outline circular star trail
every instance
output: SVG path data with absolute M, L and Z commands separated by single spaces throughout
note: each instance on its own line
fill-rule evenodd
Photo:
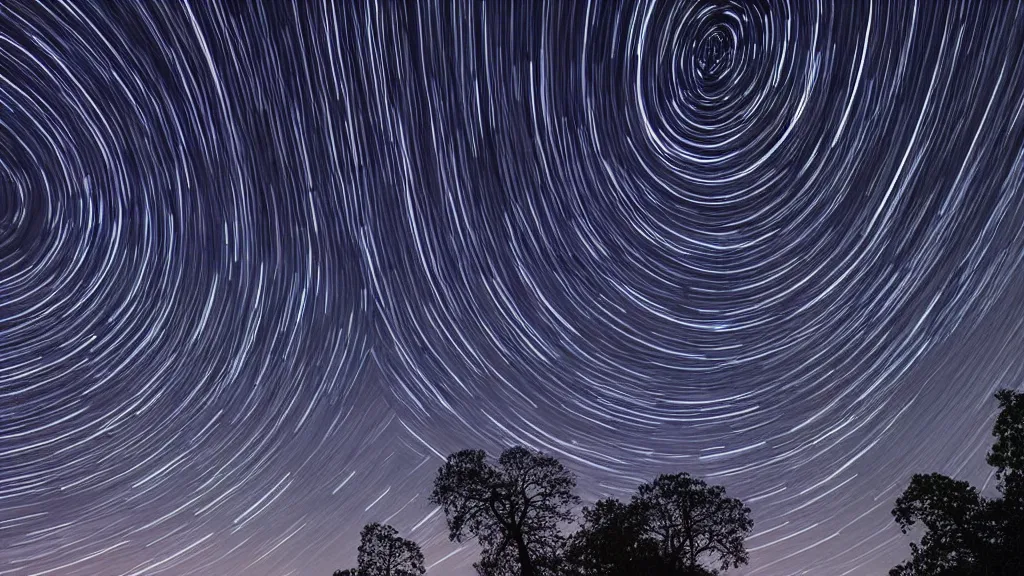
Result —
M 556 455 L 578 474 L 584 499 L 622 495 L 659 472 L 686 470 L 722 485 L 752 506 L 756 523 L 745 574 L 875 574 L 900 561 L 908 546 L 887 512 L 911 473 L 936 470 L 983 483 L 995 388 L 1021 386 L 1024 368 L 1024 5 L 1018 2 L 791 2 L 551 3 L 4 3 L 0 16 L 0 575 L 325 574 L 353 563 L 357 531 L 367 521 L 386 521 L 423 545 L 432 574 L 469 574 L 476 550 L 448 543 L 443 517 L 425 502 L 432 476 L 444 455 L 461 448 L 527 445 Z

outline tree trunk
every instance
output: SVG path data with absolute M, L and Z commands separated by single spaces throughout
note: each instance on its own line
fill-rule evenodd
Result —
M 513 536 L 517 546 L 518 558 L 520 566 L 520 576 L 537 576 L 525 542 L 522 533 L 518 532 Z

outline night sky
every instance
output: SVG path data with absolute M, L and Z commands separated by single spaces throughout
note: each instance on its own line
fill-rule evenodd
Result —
M 1024 3 L 1007 1 L 570 2 L 256 3 L 9 1 L 0 2 L 0 576 L 323 575 L 353 565 L 360 526 L 382 520 L 421 543 L 432 575 L 469 575 L 478 550 L 448 542 L 443 516 L 425 498 L 443 456 L 460 449 L 527 445 L 554 455 L 578 474 L 581 497 L 624 496 L 657 473 L 687 471 L 721 485 L 752 507 L 751 564 L 735 574 L 879 575 L 909 554 L 889 509 L 913 472 L 943 472 L 993 488 L 984 457 L 996 408 L 993 390 L 1024 384 Z

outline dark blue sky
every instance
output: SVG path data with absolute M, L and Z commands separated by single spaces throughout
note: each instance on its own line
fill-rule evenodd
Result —
M 358 531 L 365 522 L 385 521 L 422 545 L 432 574 L 467 576 L 477 551 L 448 543 L 443 518 L 425 499 L 442 456 L 459 449 L 527 445 L 556 455 L 577 473 L 583 500 L 623 495 L 660 472 L 687 471 L 724 486 L 754 509 L 751 563 L 737 574 L 881 574 L 906 555 L 908 542 L 888 515 L 893 500 L 914 472 L 938 471 L 983 484 L 996 387 L 1020 387 L 1024 364 L 1024 9 L 1020 2 L 671 2 L 251 3 L 13 2 L 0 5 L 0 576 L 321 575 L 353 564 Z

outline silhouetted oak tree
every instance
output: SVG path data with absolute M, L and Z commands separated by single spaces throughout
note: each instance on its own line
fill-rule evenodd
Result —
M 917 474 L 912 478 L 909 486 L 897 500 L 892 513 L 904 534 L 918 522 L 926 528 L 919 544 L 911 544 L 911 559 L 890 570 L 890 576 L 1005 576 L 1024 574 L 1024 451 L 1024 394 L 1003 390 L 996 394 L 1001 410 L 993 429 L 996 441 L 987 458 L 988 463 L 995 467 L 1001 499 L 985 499 L 969 483 L 938 474 Z
M 398 532 L 392 526 L 376 523 L 366 524 L 361 533 L 361 543 L 358 549 L 358 568 L 362 576 L 419 576 L 425 573 L 423 553 L 415 542 L 398 536 Z
M 893 514 L 904 533 L 918 521 L 928 530 L 922 538 L 920 546 L 911 543 L 912 560 L 890 571 L 891 576 L 904 575 L 944 574 L 950 571 L 968 571 L 993 552 L 993 527 L 990 521 L 991 503 L 980 496 L 975 488 L 965 481 L 958 481 L 940 474 L 918 474 L 913 477 L 909 486 L 896 501 Z
M 503 576 L 510 573 L 520 576 L 541 576 L 555 571 L 564 538 L 560 533 L 559 524 L 572 520 L 571 508 L 580 500 L 574 494 L 575 478 L 557 459 L 522 447 L 514 447 L 503 451 L 495 466 L 488 462 L 485 453 L 479 450 L 465 450 L 450 455 L 445 464 L 439 468 L 429 502 L 441 507 L 445 514 L 452 541 L 462 542 L 468 536 L 476 537 L 483 548 L 483 554 L 476 570 L 486 576 Z
M 637 506 L 628 505 L 611 498 L 597 501 L 593 507 L 584 508 L 582 526 L 570 539 L 566 551 L 566 573 L 575 576 L 631 576 L 638 574 L 657 576 L 668 573 L 659 553 L 658 541 L 648 535 L 647 520 Z
M 999 491 L 1004 496 L 993 505 L 993 522 L 996 526 L 997 544 L 1005 573 L 1024 574 L 1024 394 L 1008 390 L 1002 390 L 995 394 L 1001 409 L 993 428 L 993 434 L 996 440 L 987 458 L 987 463 L 995 468 Z
M 646 536 L 656 541 L 660 556 L 672 574 L 693 574 L 712 573 L 745 564 L 749 561 L 744 543 L 753 526 L 749 509 L 737 499 L 727 497 L 722 486 L 711 486 L 701 480 L 682 473 L 660 476 L 652 482 L 640 486 L 630 504 L 644 520 Z
M 419 546 L 413 541 L 399 537 L 397 531 L 389 525 L 377 523 L 371 523 L 364 526 L 361 532 L 361 541 L 358 550 L 358 568 L 335 571 L 334 576 L 420 576 L 425 573 L 424 558 Z

